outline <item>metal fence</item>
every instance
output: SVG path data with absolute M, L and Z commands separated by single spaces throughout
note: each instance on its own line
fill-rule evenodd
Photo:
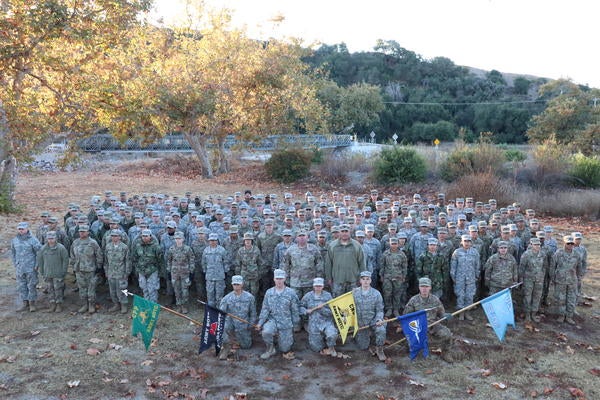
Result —
M 352 145 L 353 135 L 325 135 L 307 134 L 305 135 L 273 135 L 265 137 L 257 141 L 240 141 L 231 135 L 226 139 L 225 148 L 230 149 L 240 148 L 245 149 L 267 151 L 283 147 L 301 147 L 306 149 L 313 148 L 338 148 Z M 87 138 L 77 141 L 78 146 L 85 152 L 120 151 L 132 152 L 137 151 L 145 152 L 152 151 L 162 151 L 167 152 L 171 151 L 184 152 L 193 150 L 183 135 L 174 134 L 165 136 L 151 143 L 146 144 L 137 139 L 129 139 L 121 143 L 109 134 L 98 134 Z M 213 147 L 212 142 L 208 147 Z

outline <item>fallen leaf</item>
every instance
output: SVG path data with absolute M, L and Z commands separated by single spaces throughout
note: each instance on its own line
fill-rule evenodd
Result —
M 538 392 L 534 390 L 530 392 L 530 397 L 535 398 L 538 396 Z
M 154 362 L 151 360 L 146 360 L 140 363 L 142 364 L 140 365 L 144 366 L 148 366 L 152 364 Z
M 430 348 L 430 353 L 435 354 L 442 354 L 442 349 L 438 347 L 439 348 L 431 349 Z
M 501 390 L 505 390 L 507 387 L 507 385 L 501 382 L 495 382 L 491 384 L 494 387 Z
M 583 296 L 584 299 L 592 301 L 596 301 L 597 299 L 597 297 L 587 296 Z
M 413 385 L 421 387 L 425 387 L 425 384 L 424 384 L 420 382 L 415 381 L 411 379 L 409 381 L 410 386 L 411 385 Z
M 574 349 L 569 346 L 567 346 L 565 350 L 567 354 L 569 354 L 573 355 L 575 353 Z
M 123 347 L 122 345 L 114 344 L 116 343 L 111 343 L 110 345 L 109 343 L 109 348 L 116 350 L 117 350 L 117 351 L 122 349 Z
M 290 351 L 291 352 L 285 353 L 282 356 L 282 357 L 287 360 L 291 360 L 295 359 L 295 353 Z
M 272 377 L 268 376 L 263 379 L 266 381 L 273 381 L 274 379 Z
M 53 354 L 50 352 L 46 352 L 37 357 L 40 358 L 48 358 L 53 357 Z
M 80 382 L 79 380 L 72 380 L 67 382 L 67 386 L 70 388 L 77 387 L 79 386 Z
M 102 340 L 98 338 L 92 338 L 88 340 L 90 341 L 88 342 L 94 343 L 92 344 L 97 344 L 102 342 Z
M 554 389 L 552 388 L 545 388 L 544 391 L 544 395 L 548 395 L 552 393 L 553 393 Z
M 126 378 L 122 379 L 118 382 L 121 384 L 125 384 L 129 383 L 129 380 Z
M 585 395 L 583 391 L 581 389 L 573 387 L 570 387 L 567 389 L 571 395 L 577 399 L 585 399 Z
M 593 375 L 598 376 L 600 376 L 600 368 L 593 368 L 587 371 Z
M 234 398 L 233 400 L 247 400 L 247 394 L 245 393 L 235 393 Z
M 389 364 L 390 366 L 393 362 L 392 358 L 388 356 L 385 360 L 384 363 L 389 366 Z
M 492 372 L 491 371 L 490 369 L 481 369 L 480 371 L 482 376 L 485 377 L 486 377 L 490 376 Z
M 526 361 L 531 364 L 535 363 L 535 360 L 534 359 L 529 357 L 525 357 Z
M 563 333 L 557 333 L 556 336 L 556 338 L 564 342 L 567 342 L 568 340 L 567 336 Z
M 148 386 L 152 386 L 152 382 L 151 379 L 148 378 L 146 381 L 146 385 Z
M 31 331 L 30 333 L 32 337 L 35 336 L 36 336 L 40 334 L 40 331 Z
M 352 363 L 350 362 L 348 362 L 343 364 L 345 365 L 343 366 L 347 367 L 351 367 L 352 365 Z
M 108 383 L 112 382 L 113 380 L 112 378 L 104 377 L 102 379 L 103 382 Z
M 86 351 L 87 354 L 90 355 L 95 356 L 100 354 L 102 352 L 99 349 L 95 348 L 88 348 Z
M 160 387 L 167 386 L 171 384 L 171 381 L 159 381 L 157 385 Z
M 124 360 L 120 363 L 123 365 L 132 365 L 133 363 L 131 361 L 127 360 Z
M 302 367 L 303 365 L 301 361 L 300 363 L 296 364 L 296 367 Z
M 432 374 L 433 374 L 433 370 L 429 369 L 428 368 L 425 372 L 425 374 L 429 374 L 427 375 Z
M 202 388 L 204 389 L 201 389 L 200 394 L 200 398 L 202 399 L 206 399 L 207 393 L 210 390 L 206 388 Z
M 78 348 L 77 344 L 73 343 L 70 345 L 70 349 L 73 350 L 77 350 Z
M 467 387 L 467 394 L 472 395 L 474 395 L 476 392 L 475 388 L 471 386 Z
M 285 374 L 285 375 L 282 376 L 283 381 L 284 380 L 288 380 L 290 379 L 290 375 Z
M 103 373 L 101 374 L 108 376 L 110 373 L 108 371 L 104 370 L 100 371 Z

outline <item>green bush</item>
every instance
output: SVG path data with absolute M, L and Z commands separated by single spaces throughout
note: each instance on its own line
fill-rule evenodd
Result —
M 580 184 L 586 187 L 595 188 L 600 187 L 600 158 L 592 156 L 588 157 L 580 153 L 573 155 L 572 161 L 572 165 L 570 170 L 570 174 L 577 179 Z
M 463 145 L 459 145 L 450 153 L 445 161 L 440 167 L 440 177 L 446 181 L 451 182 L 464 175 L 478 173 L 485 173 L 500 174 L 502 173 L 505 156 L 502 150 L 497 146 L 485 140 L 480 139 L 478 143 L 471 146 Z
M 312 154 L 301 149 L 284 149 L 273 152 L 270 159 L 265 164 L 266 172 L 274 179 L 283 183 L 289 183 L 298 180 L 307 176 L 310 170 Z
M 382 150 L 379 156 L 374 163 L 374 172 L 376 180 L 380 183 L 385 184 L 399 184 L 413 182 L 420 182 L 425 179 L 427 170 L 426 163 L 423 157 L 418 154 L 414 149 L 395 146 L 391 148 Z
M 508 149 L 504 151 L 504 155 L 507 161 L 511 162 L 518 163 L 524 162 L 527 158 L 527 154 L 519 150 L 515 149 Z

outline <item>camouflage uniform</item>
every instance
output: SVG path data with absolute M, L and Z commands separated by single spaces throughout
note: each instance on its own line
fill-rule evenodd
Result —
M 173 296 L 174 292 L 170 274 L 167 270 L 167 259 L 170 248 L 175 245 L 175 241 L 174 237 L 175 231 L 172 235 L 166 232 L 160 236 L 159 241 L 162 255 L 164 259 L 159 268 L 158 272 L 159 278 L 164 279 L 166 286 L 166 294 L 169 296 Z
M 121 291 L 127 289 L 128 285 L 128 277 L 131 272 L 131 263 L 129 253 L 129 247 L 124 243 L 120 241 L 116 245 L 112 243 L 107 243 L 104 253 L 106 274 L 109 285 L 110 298 L 115 305 L 119 303 L 125 306 L 128 302 L 127 296 Z
M 252 295 L 256 297 L 258 295 L 260 271 L 262 270 L 262 259 L 258 247 L 253 245 L 250 249 L 246 249 L 244 245 L 238 249 L 234 262 L 235 268 L 235 274 L 243 277 L 245 286 Z
M 272 286 L 273 278 L 273 270 L 280 267 L 277 265 L 273 265 L 274 259 L 275 249 L 279 243 L 283 240 L 281 236 L 276 233 L 268 234 L 265 232 L 261 232 L 257 237 L 256 245 L 259 248 L 262 260 L 262 268 L 260 272 L 259 282 L 260 290 L 259 288 L 260 298 L 264 297 L 267 289 Z
M 65 286 L 64 279 L 68 269 L 69 261 L 69 256 L 65 247 L 61 244 L 57 242 L 53 247 L 47 243 L 41 248 L 37 255 L 37 266 L 38 270 L 45 282 L 48 291 L 50 302 L 58 304 L 62 303 L 64 299 L 64 290 Z
M 190 274 L 194 271 L 195 263 L 195 258 L 194 253 L 190 247 L 186 245 L 179 246 L 175 245 L 169 249 L 167 260 L 167 270 L 171 277 L 171 282 L 174 290 L 177 306 L 187 304 L 189 298 Z
M 72 245 L 70 251 L 70 265 L 76 274 L 77 283 L 79 288 L 79 295 L 82 300 L 94 305 L 96 296 L 96 271 L 102 269 L 103 265 L 103 256 L 101 248 L 95 240 L 88 237 L 85 239 L 80 238 L 75 240 Z
M 316 352 L 320 351 L 325 347 L 329 348 L 334 347 L 338 336 L 338 331 L 333 320 L 331 309 L 326 305 L 319 309 L 312 311 L 309 315 L 306 311 L 315 307 L 332 299 L 331 293 L 323 291 L 318 297 L 314 291 L 310 291 L 304 295 L 300 303 L 300 315 L 308 315 L 308 336 L 309 347 Z M 325 344 L 322 337 L 325 336 Z
M 306 247 L 301 247 L 295 244 L 290 247 L 284 254 L 282 265 L 282 269 L 286 271 L 286 275 L 289 279 L 289 286 L 294 290 L 299 298 L 303 298 L 306 293 L 312 292 L 312 287 L 313 279 L 317 277 L 324 277 L 323 261 L 319 249 L 314 245 L 307 243 Z
M 41 247 L 39 241 L 28 231 L 27 233 L 18 235 L 12 239 L 11 246 L 12 261 L 16 271 L 17 289 L 22 301 L 33 302 L 37 301 L 37 292 L 36 288 L 38 281 L 38 277 L 36 268 L 37 254 Z
M 579 246 L 574 246 L 573 251 L 579 254 L 582 262 L 581 273 L 578 277 L 577 286 L 577 303 L 581 302 L 582 298 L 582 280 L 587 270 L 587 250 L 584 245 L 580 244 Z
M 408 264 L 406 255 L 400 249 L 395 252 L 387 250 L 383 253 L 380 271 L 380 278 L 382 282 L 383 293 L 383 297 L 385 301 L 385 306 L 386 314 L 397 313 L 404 307 L 406 300 L 407 283 L 406 281 Z
M 150 243 L 144 243 L 142 238 L 134 244 L 132 251 L 132 264 L 138 274 L 139 286 L 143 290 L 144 298 L 154 302 L 158 302 L 158 291 L 160 284 L 158 273 L 159 269 L 164 261 L 160 246 L 156 238 L 152 237 Z
M 255 299 L 249 292 L 243 291 L 239 296 L 233 291 L 222 298 L 219 308 L 223 311 L 238 317 L 244 319 L 252 324 L 256 322 L 257 317 Z M 228 316 L 225 321 L 223 337 L 223 344 L 229 344 L 232 340 L 231 336 L 235 336 L 235 341 L 239 344 L 242 349 L 247 349 L 251 347 L 252 343 L 252 337 L 251 326 Z
M 202 267 L 206 280 L 207 302 L 211 306 L 216 307 L 223 297 L 225 288 L 225 275 L 229 268 L 226 251 L 222 246 L 218 245 L 215 247 L 207 246 L 202 255 Z
M 573 316 L 576 304 L 577 290 L 577 283 L 582 271 L 582 261 L 579 253 L 574 251 L 568 252 L 563 249 L 559 249 L 553 256 L 552 280 L 555 286 L 555 299 L 557 302 L 558 314 L 570 318 Z
M 488 260 L 485 265 L 484 271 L 485 283 L 490 290 L 490 295 L 494 294 L 500 291 L 518 281 L 518 273 L 517 262 L 515 258 L 507 252 L 504 256 L 499 253 L 492 255 Z
M 243 241 L 240 237 L 236 238 L 232 238 L 231 235 L 223 241 L 222 247 L 226 250 L 227 259 L 230 263 L 234 261 L 238 251 L 243 245 Z M 225 284 L 225 290 L 230 291 L 233 289 L 231 283 L 231 278 L 234 274 L 234 268 L 230 268 L 226 273 Z
M 416 265 L 417 278 L 427 277 L 432 281 L 431 289 L 431 293 L 437 297 L 441 297 L 444 291 L 444 277 L 449 274 L 449 262 L 445 255 L 438 252 L 436 254 L 426 251 L 418 258 Z
M 207 293 L 206 290 L 206 281 L 204 272 L 202 268 L 202 257 L 204 249 L 208 246 L 208 240 L 199 240 L 197 239 L 192 242 L 190 246 L 194 254 L 195 266 L 193 273 L 193 277 L 195 284 L 198 297 L 201 300 L 206 300 Z
M 544 251 L 541 250 L 536 253 L 531 248 L 522 255 L 520 262 L 520 275 L 523 283 L 524 311 L 527 313 L 534 313 L 538 312 L 541 301 L 544 281 L 548 268 L 548 259 Z
M 262 326 L 262 337 L 267 347 L 272 347 L 275 335 L 278 334 L 278 340 L 279 350 L 285 353 L 290 351 L 294 342 L 293 333 L 293 327 L 298 325 L 300 320 L 299 313 L 299 301 L 295 291 L 290 288 L 286 287 L 279 293 L 274 286 L 266 291 L 259 318 L 258 325 Z
M 457 308 L 461 309 L 473 303 L 478 280 L 480 276 L 480 256 L 476 249 L 470 248 L 467 250 L 462 247 L 454 251 L 451 260 L 451 264 L 450 273 L 451 277 L 454 282 L 454 288 L 457 299 Z
M 290 244 L 286 244 L 286 243 L 282 241 L 276 245 L 274 250 L 273 257 L 272 267 L 273 269 L 282 268 L 283 266 L 282 264 L 284 257 L 285 252 L 295 243 L 291 242 Z
M 426 299 L 419 294 L 414 296 L 409 300 L 404 309 L 404 314 L 408 314 L 416 311 L 430 309 L 427 312 L 427 317 L 428 325 L 444 317 L 445 313 L 444 307 L 438 297 L 432 294 L 430 294 Z M 443 350 L 448 350 L 452 343 L 452 333 L 447 327 L 441 324 L 438 324 L 428 329 L 428 334 L 436 337 L 441 340 L 444 348 Z
M 356 334 L 355 338 L 357 345 L 362 351 L 369 347 L 371 334 L 375 335 L 375 346 L 383 346 L 386 338 L 386 331 L 387 323 L 376 327 L 375 322 L 383 320 L 384 312 L 384 306 L 383 299 L 379 291 L 373 288 L 363 291 L 361 287 L 352 290 L 357 311 L 358 323 L 359 327 L 369 326 L 369 328 L 361 330 Z

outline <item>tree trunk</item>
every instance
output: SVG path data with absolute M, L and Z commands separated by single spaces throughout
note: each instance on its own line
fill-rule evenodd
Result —
M 225 141 L 226 137 L 220 137 L 217 139 L 218 149 L 218 163 L 219 161 L 218 172 L 220 174 L 229 172 L 229 162 L 227 158 L 227 155 L 225 147 Z
M 6 114 L 2 103 L 0 99 L 0 212 L 7 212 L 12 211 L 15 207 L 14 198 L 17 176 L 17 163 L 15 158 L 10 151 L 10 145 L 8 140 L 9 134 L 9 129 Z
M 183 132 L 184 136 L 194 151 L 200 161 L 202 168 L 202 175 L 207 178 L 213 178 L 214 176 L 212 167 L 208 153 L 206 145 L 206 138 L 203 136 L 192 131 L 190 132 Z

